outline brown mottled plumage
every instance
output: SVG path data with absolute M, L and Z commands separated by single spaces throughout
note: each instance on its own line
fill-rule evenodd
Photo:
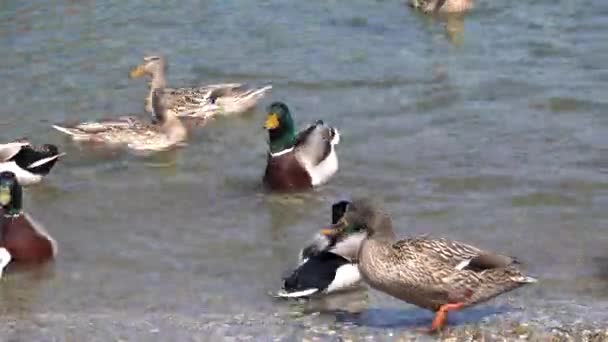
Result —
M 99 143 L 107 145 L 125 145 L 134 151 L 164 151 L 184 143 L 187 138 L 187 131 L 184 125 L 172 112 L 167 109 L 169 99 L 163 96 L 161 88 L 154 92 L 152 99 L 156 121 L 155 123 L 149 123 L 143 122 L 133 117 L 123 117 L 112 120 L 105 120 L 97 122 L 87 122 L 64 126 L 54 125 L 54 128 L 70 136 L 73 140 Z
M 245 85 L 238 83 L 215 84 L 198 87 L 167 88 L 165 76 L 167 65 L 166 59 L 161 56 L 148 56 L 143 58 L 143 62 L 131 70 L 129 74 L 129 78 L 138 78 L 146 75 L 150 77 L 149 88 L 149 94 L 145 102 L 145 110 L 152 113 L 153 109 L 151 104 L 153 91 L 157 89 L 163 89 L 164 96 L 171 100 L 171 105 L 168 109 L 180 117 L 201 118 L 205 119 L 217 114 L 236 114 L 246 112 L 254 108 L 258 101 L 273 87 L 269 85 L 259 88 L 251 88 Z
M 396 241 L 390 217 L 376 205 L 367 200 L 355 200 L 348 208 L 346 214 L 336 226 L 323 232 L 327 234 L 337 234 L 362 230 L 367 231 L 367 237 L 363 242 L 358 254 L 360 271 L 364 280 L 373 287 L 392 296 L 423 308 L 436 311 L 437 315 L 431 329 L 438 330 L 443 326 L 448 311 L 456 310 L 486 301 L 503 293 L 537 280 L 526 276 L 515 266 L 518 262 L 513 258 L 483 250 L 463 243 L 440 238 L 416 237 Z
M 426 13 L 459 13 L 463 12 L 468 11 L 473 8 L 473 0 L 411 0 L 410 4 L 413 8 L 418 9 Z

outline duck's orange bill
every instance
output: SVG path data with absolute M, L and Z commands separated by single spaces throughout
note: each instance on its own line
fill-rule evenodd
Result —
M 138 66 L 130 70 L 129 74 L 129 78 L 137 78 L 142 76 L 145 72 L 144 65 L 138 65 Z
M 337 234 L 338 232 L 338 230 L 333 228 L 324 228 L 320 230 L 320 234 L 324 235 L 325 236 L 332 236 Z

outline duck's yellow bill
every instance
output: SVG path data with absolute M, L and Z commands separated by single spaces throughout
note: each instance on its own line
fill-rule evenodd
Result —
M 324 228 L 320 230 L 319 233 L 325 236 L 333 236 L 338 234 L 338 230 L 337 229 L 329 228 Z
M 9 204 L 11 201 L 11 195 L 10 188 L 6 187 L 0 187 L 0 205 L 4 206 Z
M 278 128 L 279 126 L 279 122 L 278 115 L 275 113 L 269 113 L 265 122 L 264 127 L 264 128 L 269 130 Z
M 129 74 L 129 78 L 137 78 L 143 76 L 145 72 L 143 64 L 138 66 L 130 70 Z

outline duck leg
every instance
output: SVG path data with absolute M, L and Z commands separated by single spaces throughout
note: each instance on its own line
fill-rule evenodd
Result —
M 454 303 L 446 304 L 442 305 L 436 313 L 435 317 L 429 330 L 430 333 L 437 332 L 441 330 L 445 325 L 447 319 L 447 315 L 449 311 L 456 311 L 461 309 L 464 307 L 464 303 Z

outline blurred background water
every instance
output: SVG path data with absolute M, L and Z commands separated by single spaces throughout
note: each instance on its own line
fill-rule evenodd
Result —
M 37 340 L 42 336 L 81 340 L 150 336 L 183 337 L 193 330 L 215 329 L 204 322 L 253 320 L 249 328 L 256 337 L 297 334 L 302 324 L 288 318 L 294 307 L 271 299 L 265 294 L 280 287 L 280 275 L 295 263 L 297 251 L 330 217 L 330 203 L 354 195 L 372 195 L 383 198 L 394 219 L 400 235 L 430 233 L 469 242 L 520 257 L 540 283 L 502 297 L 482 307 L 453 315 L 455 324 L 476 323 L 487 315 L 499 321 L 506 315 L 556 325 L 581 318 L 604 323 L 608 318 L 608 211 L 608 104 L 606 100 L 608 7 L 605 0 L 510 2 L 478 1 L 476 9 L 464 18 L 430 18 L 413 13 L 400 0 L 304 1 L 72 1 L 19 0 L 0 3 L 0 99 L 0 137 L 3 142 L 27 136 L 35 143 L 55 143 L 68 153 L 42 185 L 26 189 L 25 209 L 44 224 L 61 245 L 57 263 L 42 271 L 10 274 L 0 283 L 0 340 Z M 74 145 L 49 127 L 51 123 L 142 113 L 146 86 L 143 81 L 129 80 L 126 73 L 147 54 L 163 54 L 169 59 L 169 84 L 179 86 L 234 81 L 261 84 L 272 82 L 274 88 L 256 112 L 236 118 L 219 119 L 194 132 L 188 148 L 146 159 L 119 153 L 102 153 Z M 300 126 L 320 118 L 341 129 L 340 171 L 329 184 L 309 194 L 282 196 L 264 194 L 260 183 L 265 164 L 266 136 L 262 127 L 265 107 L 272 99 L 287 102 Z M 356 324 L 400 329 L 418 315 L 427 321 L 432 315 L 373 291 Z M 238 334 L 225 322 L 220 334 Z

